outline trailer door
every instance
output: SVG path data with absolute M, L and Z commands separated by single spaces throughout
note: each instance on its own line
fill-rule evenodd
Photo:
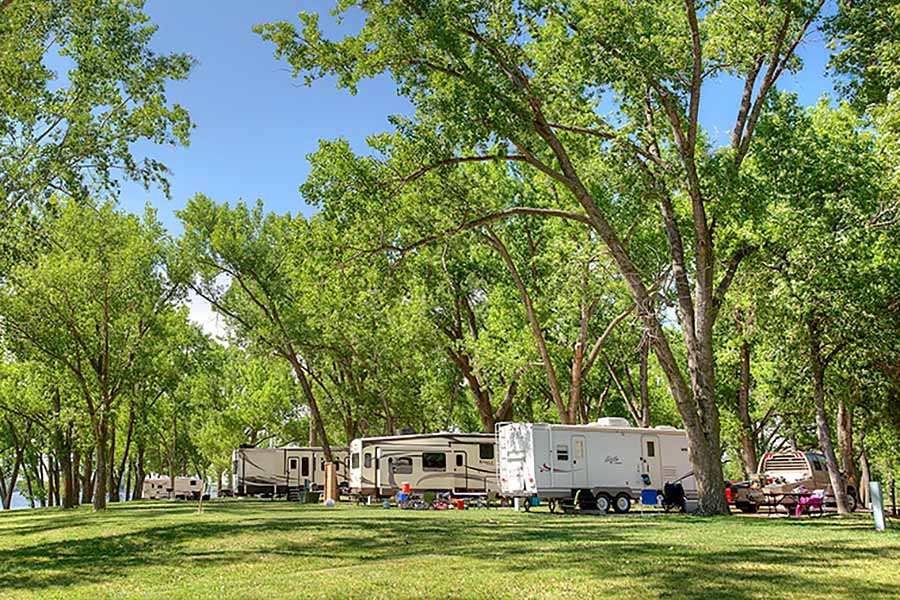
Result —
M 586 441 L 584 435 L 577 435 L 572 437 L 572 469 L 573 477 L 572 488 L 583 488 L 587 487 L 587 464 Z
M 468 477 L 468 469 L 466 452 L 462 451 L 455 451 L 453 461 L 453 485 L 455 490 L 460 491 L 468 491 L 469 486 Z
M 661 475 L 659 439 L 657 435 L 644 435 L 641 439 L 641 450 L 642 474 L 647 475 L 650 481 L 648 485 L 661 490 L 663 483 Z
M 301 484 L 299 475 L 298 456 L 289 456 L 287 459 L 287 486 L 292 487 L 299 487 Z

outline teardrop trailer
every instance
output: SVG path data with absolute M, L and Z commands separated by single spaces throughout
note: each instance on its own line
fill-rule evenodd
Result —
M 665 492 L 682 497 L 682 508 L 686 508 L 697 500 L 696 483 L 688 455 L 686 432 L 671 427 L 641 428 L 631 426 L 627 420 L 619 418 L 605 418 L 589 425 L 565 425 L 541 423 L 501 423 L 497 425 L 498 467 L 500 495 L 512 498 L 538 498 L 548 501 L 552 509 L 559 504 L 577 504 L 582 508 L 595 508 L 604 513 L 610 508 L 619 513 L 629 512 L 634 502 L 651 496 L 655 503 L 665 502 Z

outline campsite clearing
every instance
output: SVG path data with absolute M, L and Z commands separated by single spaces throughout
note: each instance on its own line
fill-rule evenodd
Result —
M 48 509 L 0 514 L 0 598 L 371 598 L 616 598 L 620 597 L 803 598 L 900 597 L 900 532 L 895 521 L 892 531 L 874 533 L 868 514 L 848 518 L 800 519 L 710 518 L 682 515 L 590 517 L 524 513 L 503 509 L 459 511 L 407 511 L 343 505 L 335 509 L 264 500 L 234 500 L 208 502 L 202 515 L 190 503 L 144 502 L 115 504 L 98 515 L 85 506 L 70 512 Z

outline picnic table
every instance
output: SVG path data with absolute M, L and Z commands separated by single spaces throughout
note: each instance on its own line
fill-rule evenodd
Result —
M 786 492 L 770 490 L 764 490 L 763 493 L 766 500 L 765 506 L 768 508 L 768 516 L 776 514 L 779 506 L 783 506 L 787 511 L 789 517 L 791 516 L 793 508 L 799 503 L 801 498 L 807 498 L 811 496 L 813 492 L 805 491 L 794 491 Z

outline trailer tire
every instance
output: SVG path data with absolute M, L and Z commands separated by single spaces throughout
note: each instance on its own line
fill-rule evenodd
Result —
M 548 506 L 549 512 L 554 513 L 558 512 L 557 511 L 557 503 L 556 499 L 552 498 L 548 500 Z
M 619 493 L 615 498 L 614 505 L 614 509 L 616 513 L 624 514 L 630 511 L 632 500 L 629 495 L 624 493 Z
M 595 496 L 597 508 L 601 513 L 607 513 L 612 506 L 613 503 L 610 495 L 604 492 L 600 492 Z

